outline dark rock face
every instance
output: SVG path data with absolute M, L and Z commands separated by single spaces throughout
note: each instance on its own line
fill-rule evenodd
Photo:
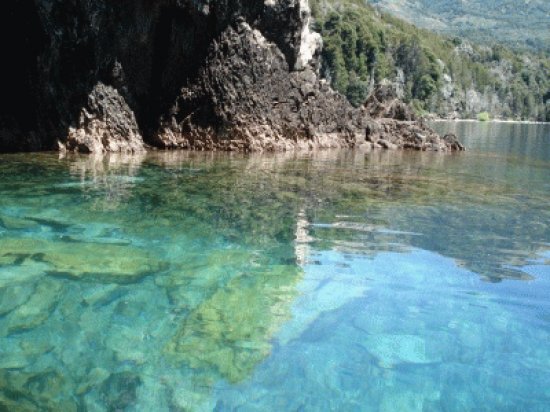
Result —
M 0 103 L 0 151 L 63 149 L 87 152 L 109 151 L 138 152 L 148 145 L 169 148 L 238 150 L 281 150 L 295 148 L 368 146 L 367 138 L 380 132 L 380 121 L 371 119 L 367 109 L 354 109 L 317 76 L 320 36 L 309 31 L 309 8 L 306 0 L 156 0 L 96 0 L 14 0 L 0 4 L 1 50 L 7 61 L 7 75 L 3 76 Z M 391 139 L 388 134 L 401 131 L 390 127 L 385 136 L 390 145 L 405 146 L 405 139 Z M 441 149 L 450 149 L 453 145 L 442 139 Z
M 155 137 L 155 143 L 163 147 L 174 148 L 237 150 L 285 150 L 296 146 L 305 148 L 320 147 L 338 147 L 354 145 L 356 141 L 364 140 L 364 134 L 355 136 L 360 130 L 360 113 L 352 108 L 343 97 L 332 91 L 327 84 L 318 80 L 316 73 L 311 66 L 299 71 L 291 71 L 288 62 L 278 47 L 266 39 L 260 31 L 243 22 L 235 28 L 229 27 L 212 45 L 207 64 L 199 73 L 197 82 L 189 88 L 184 88 Z

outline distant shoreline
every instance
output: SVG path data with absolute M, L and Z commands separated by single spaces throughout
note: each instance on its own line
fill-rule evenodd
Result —
M 550 122 L 535 121 L 521 120 L 513 120 L 497 119 L 493 119 L 486 121 L 482 121 L 475 119 L 455 119 L 433 118 L 435 119 L 426 118 L 425 121 L 436 122 L 460 122 L 483 123 L 499 123 L 522 124 L 534 124 L 541 125 L 550 124 Z

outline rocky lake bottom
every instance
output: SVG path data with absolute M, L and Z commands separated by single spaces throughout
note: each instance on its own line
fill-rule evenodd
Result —
M 457 133 L 468 152 L 452 154 L 399 151 L 327 151 L 263 155 L 169 152 L 132 156 L 68 156 L 44 153 L 0 155 L 0 411 L 465 411 L 547 411 L 550 405 L 550 129 L 547 125 L 436 123 L 439 131 Z

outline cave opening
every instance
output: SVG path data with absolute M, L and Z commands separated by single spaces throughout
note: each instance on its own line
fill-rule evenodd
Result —
M 47 37 L 43 30 L 36 8 L 35 2 L 31 0 L 13 0 L 0 3 L 0 48 L 3 58 L 3 72 L 0 78 L 0 151 L 17 151 L 42 149 L 40 142 L 33 132 L 37 132 L 40 106 L 39 96 L 40 92 L 37 87 L 40 74 L 39 63 L 39 57 L 47 42 Z
M 162 9 L 157 22 L 154 35 L 150 88 L 147 99 L 142 106 L 144 115 L 143 123 L 146 139 L 158 126 L 159 119 L 162 114 L 167 113 L 175 102 L 180 90 L 194 80 L 206 59 L 209 47 L 215 35 L 215 21 L 212 15 L 203 15 L 195 12 L 190 8 L 185 8 L 170 6 Z
M 162 91 L 165 75 L 166 65 L 170 57 L 170 51 L 173 34 L 173 13 L 167 9 L 163 9 L 158 20 L 154 36 L 153 56 L 151 74 L 150 91 L 149 102 L 153 104 L 158 108 L 162 100 Z

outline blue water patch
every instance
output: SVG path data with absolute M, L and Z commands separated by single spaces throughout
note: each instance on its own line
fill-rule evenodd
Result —
M 299 287 L 301 294 L 293 305 L 292 318 L 277 335 L 272 355 L 258 367 L 251 380 L 235 390 L 222 385 L 218 393 L 220 410 L 314 410 L 405 411 L 518 410 L 545 411 L 550 403 L 550 346 L 544 343 L 550 341 L 550 304 L 546 299 L 518 316 L 507 292 L 480 281 L 479 276 L 457 266 L 453 260 L 423 250 L 416 250 L 406 254 L 382 253 L 371 259 L 360 256 L 346 257 L 334 252 L 320 252 L 314 257 L 322 264 L 305 267 L 304 279 Z M 532 288 L 548 288 L 550 279 L 533 282 Z M 541 325 L 532 319 L 545 317 L 546 321 Z M 534 276 L 542 274 L 533 269 Z

